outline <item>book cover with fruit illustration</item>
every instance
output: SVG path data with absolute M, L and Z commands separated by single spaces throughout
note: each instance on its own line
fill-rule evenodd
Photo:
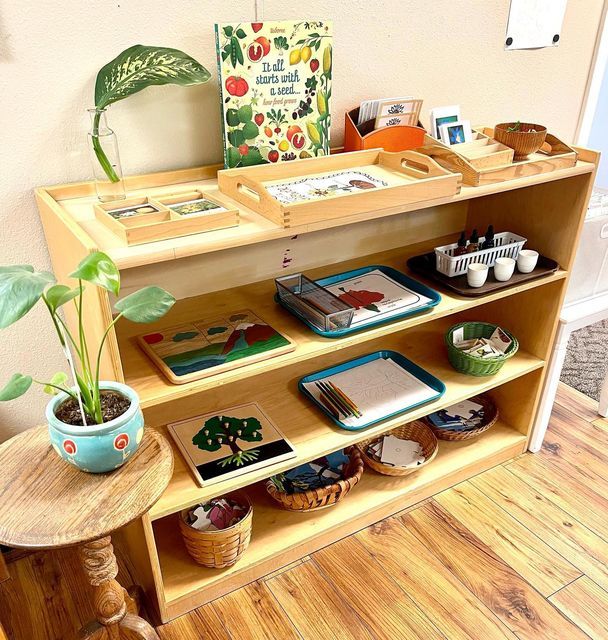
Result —
M 268 22 L 215 24 L 218 59 L 218 71 L 221 95 L 225 167 L 230 168 L 288 161 L 329 154 L 332 63 L 332 24 L 326 21 L 282 21 Z

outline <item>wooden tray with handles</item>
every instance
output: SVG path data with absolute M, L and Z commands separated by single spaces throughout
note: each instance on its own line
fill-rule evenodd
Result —
M 283 227 L 289 227 L 380 210 L 415 202 L 451 196 L 459 193 L 461 177 L 440 166 L 431 157 L 412 151 L 390 153 L 379 149 L 373 149 L 280 163 L 223 170 L 218 172 L 218 183 L 221 192 Z M 287 199 L 286 193 L 294 194 L 298 189 L 298 198 Z M 347 180 L 354 172 L 364 179 Z M 329 187 L 315 188 L 309 185 L 320 185 L 333 184 Z M 336 186 L 342 180 L 342 187 Z

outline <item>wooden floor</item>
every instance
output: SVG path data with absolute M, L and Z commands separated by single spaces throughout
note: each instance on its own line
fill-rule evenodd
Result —
M 526 454 L 509 463 L 493 469 L 318 552 L 307 558 L 157 629 L 162 640 L 262 640 L 397 639 L 492 640 L 500 638 L 542 640 L 608 639 L 608 422 L 596 416 L 596 403 L 561 385 L 544 448 L 538 455 Z M 12 579 L 0 585 L 0 619 L 13 640 L 61 639 L 91 616 L 91 608 L 72 552 L 33 554 L 8 565 Z M 123 559 L 120 578 L 125 585 L 131 583 L 127 563 Z

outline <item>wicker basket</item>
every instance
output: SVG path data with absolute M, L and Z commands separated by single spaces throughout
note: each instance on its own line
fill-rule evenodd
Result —
M 473 429 L 465 431 L 458 431 L 435 427 L 427 417 L 423 418 L 425 423 L 429 427 L 438 439 L 450 441 L 462 441 L 474 438 L 480 435 L 492 427 L 497 421 L 499 416 L 499 412 L 497 407 L 493 400 L 487 395 L 481 395 L 470 398 L 471 401 L 482 405 L 484 410 L 484 420 L 482 424 Z
M 534 153 L 540 149 L 544 143 L 547 133 L 547 129 L 543 125 L 527 123 L 520 123 L 518 129 L 513 131 L 509 131 L 518 124 L 511 122 L 497 124 L 494 129 L 494 136 L 495 140 L 513 149 L 514 151 L 514 161 L 526 160 L 530 154 Z
M 200 531 L 192 527 L 187 521 L 188 514 L 191 509 L 186 509 L 180 512 L 179 523 L 180 530 L 186 547 L 190 555 L 197 563 L 210 568 L 222 568 L 231 566 L 236 563 L 248 547 L 251 536 L 253 509 L 248 499 L 242 494 L 232 496 L 241 504 L 249 506 L 245 516 L 237 523 L 225 529 L 208 531 Z
M 360 452 L 357 448 L 351 447 L 344 452 L 349 456 L 349 461 L 343 472 L 343 478 L 335 483 L 321 488 L 290 494 L 280 491 L 270 479 L 266 483 L 266 488 L 269 495 L 286 509 L 292 511 L 306 512 L 329 507 L 344 499 L 357 484 L 362 476 L 364 465 Z
M 369 445 L 382 439 L 384 436 L 369 439 L 361 442 L 355 445 L 361 454 L 361 457 L 368 466 L 380 474 L 391 476 L 405 476 L 415 472 L 432 461 L 438 453 L 438 444 L 435 436 L 427 424 L 421 421 L 414 421 L 396 428 L 386 435 L 392 435 L 403 440 L 412 440 L 417 442 L 421 445 L 423 454 L 426 459 L 421 464 L 411 468 L 397 467 L 385 464 L 366 453 Z
M 463 322 L 450 327 L 445 337 L 448 353 L 448 358 L 451 364 L 457 371 L 474 376 L 488 376 L 497 373 L 508 359 L 518 351 L 519 343 L 511 333 L 502 329 L 511 339 L 512 343 L 504 354 L 489 358 L 482 358 L 465 352 L 455 347 L 453 343 L 453 334 L 460 326 L 464 328 L 464 340 L 475 338 L 490 338 L 497 326 L 493 324 L 484 322 Z

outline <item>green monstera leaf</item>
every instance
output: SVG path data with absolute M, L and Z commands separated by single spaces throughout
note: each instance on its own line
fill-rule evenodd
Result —
M 128 319 L 137 323 L 151 323 L 163 317 L 175 303 L 175 298 L 164 289 L 154 286 L 148 286 L 131 294 L 120 300 L 115 305 L 116 310 L 123 314 Z
M 176 49 L 141 45 L 134 45 L 121 53 L 101 69 L 97 76 L 95 88 L 95 105 L 99 110 L 113 103 L 123 99 L 153 85 L 175 84 L 185 86 L 206 83 L 210 78 L 209 71 L 186 53 Z
M 22 395 L 27 392 L 33 382 L 32 377 L 17 373 L 13 375 L 4 388 L 0 390 L 0 402 L 9 401 L 21 396 Z
M 55 281 L 54 275 L 47 271 L 37 272 L 31 265 L 17 265 L 13 266 L 0 266 L 0 328 L 5 328 L 25 316 L 41 297 L 46 287 Z
M 95 252 L 86 256 L 79 264 L 76 270 L 70 274 L 70 277 L 90 282 L 111 292 L 118 296 L 120 289 L 120 276 L 119 271 L 115 264 L 108 255 L 102 252 Z

